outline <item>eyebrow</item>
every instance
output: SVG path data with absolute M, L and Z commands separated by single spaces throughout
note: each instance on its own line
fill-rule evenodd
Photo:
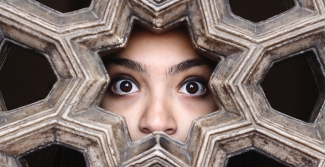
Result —
M 140 63 L 139 62 L 124 58 L 112 58 L 107 61 L 107 64 L 116 64 L 127 68 L 138 72 L 140 73 L 149 74 L 147 68 L 143 65 Z
M 182 62 L 175 65 L 171 66 L 166 74 L 167 75 L 173 75 L 186 70 L 188 69 L 196 66 L 206 65 L 210 64 L 208 62 L 200 58 L 196 58 L 194 59 L 190 59 Z
M 179 63 L 175 65 L 173 65 L 167 70 L 166 75 L 174 75 L 181 72 L 193 67 L 197 66 L 206 65 L 211 65 L 211 63 L 207 62 L 208 61 L 201 58 L 193 58 L 195 59 L 190 59 Z M 140 73 L 149 74 L 149 73 L 145 65 L 143 65 L 140 63 L 136 61 L 131 60 L 126 58 L 110 58 L 110 59 L 104 61 L 105 66 L 108 64 L 115 64 L 120 65 L 129 69 L 136 71 Z

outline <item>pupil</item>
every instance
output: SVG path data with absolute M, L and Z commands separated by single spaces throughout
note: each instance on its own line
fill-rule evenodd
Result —
M 124 92 L 128 92 L 132 90 L 132 84 L 128 81 L 123 81 L 120 86 L 120 89 Z
M 197 92 L 199 88 L 198 89 L 198 84 L 194 82 L 190 82 L 186 85 L 186 89 L 188 93 L 193 94 Z

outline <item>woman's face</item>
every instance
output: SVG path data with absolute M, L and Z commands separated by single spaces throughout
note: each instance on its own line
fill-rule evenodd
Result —
M 138 140 L 155 131 L 163 131 L 171 137 L 185 143 L 192 120 L 217 110 L 217 106 L 214 100 L 212 93 L 208 90 L 207 85 L 212 72 L 213 68 L 207 61 L 195 52 L 186 33 L 183 29 L 177 29 L 158 35 L 143 29 L 134 29 L 129 40 L 127 47 L 109 60 L 106 68 L 111 80 L 110 84 L 104 96 L 101 107 L 125 117 L 132 142 Z

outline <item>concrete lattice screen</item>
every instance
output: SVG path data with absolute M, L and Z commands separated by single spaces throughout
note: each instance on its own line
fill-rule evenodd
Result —
M 7 46 L 8 42 L 31 51 L 47 61 L 52 77 L 45 85 L 50 85 L 40 98 L 31 102 L 7 109 L 4 104 L 15 99 L 2 99 L 0 117 L 0 167 L 26 166 L 26 157 L 32 157 L 32 152 L 46 151 L 33 157 L 57 157 L 62 166 L 85 161 L 82 165 L 91 166 L 222 166 L 236 166 L 236 161 L 245 160 L 240 164 L 248 166 L 272 164 L 280 164 L 284 166 L 314 166 L 324 167 L 325 151 L 324 147 L 325 121 L 322 115 L 324 106 L 324 48 L 325 8 L 323 0 L 297 0 L 275 1 L 264 3 L 257 3 L 253 0 L 246 0 L 245 3 L 259 9 L 260 14 L 247 14 L 247 9 L 241 6 L 242 1 L 234 0 L 141 0 L 119 1 L 121 0 L 64 1 L 65 5 L 52 4 L 48 1 L 0 0 L 0 63 L 15 68 L 15 61 L 9 63 L 4 58 L 8 55 Z M 99 101 L 108 80 L 101 58 L 103 52 L 108 54 L 124 47 L 130 30 L 137 24 L 157 33 L 183 25 L 188 27 L 195 49 L 207 58 L 220 60 L 210 81 L 221 108 L 216 112 L 197 120 L 190 132 L 190 138 L 183 144 L 161 133 L 154 133 L 137 142 L 131 142 L 122 118 L 98 107 Z M 268 94 L 287 91 L 281 86 L 273 86 L 292 75 L 284 72 L 299 71 L 298 77 L 303 80 L 289 83 L 295 90 L 285 94 L 287 98 L 297 100 L 289 105 L 309 104 L 308 113 L 304 107 L 296 107 L 287 112 L 289 102 L 277 101 L 277 94 Z M 296 56 L 312 53 L 314 57 L 294 63 L 287 63 Z M 6 82 L 6 78 L 2 78 L 0 65 L 0 85 Z M 276 67 L 282 66 L 280 72 L 271 75 Z M 69 162 L 67 154 L 75 158 L 77 162 Z M 59 151 L 50 145 L 59 146 L 66 154 Z M 270 12 L 269 8 L 276 8 L 280 10 Z M 20 64 L 21 69 L 30 64 Z M 314 84 L 306 83 L 307 78 Z

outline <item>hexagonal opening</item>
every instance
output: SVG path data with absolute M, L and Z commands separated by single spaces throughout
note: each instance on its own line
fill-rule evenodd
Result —
M 53 86 L 57 80 L 57 78 L 53 70 L 49 61 L 45 56 L 41 54 L 26 48 L 22 48 L 25 46 L 20 46 L 11 42 L 6 42 L 2 48 L 0 58 L 0 105 L 3 111 L 14 109 L 30 104 L 43 99 L 47 97 Z
M 66 13 L 74 11 L 85 8 L 89 7 L 91 3 L 91 0 L 55 0 L 57 1 L 49 0 L 35 0 L 38 2 L 53 9 L 58 11 L 62 13 Z
M 323 67 L 318 58 L 317 53 L 313 48 L 290 56 L 272 63 L 270 68 L 261 84 L 267 99 L 272 108 L 280 112 L 300 120 L 311 123 L 315 121 L 320 111 L 322 101 L 324 100 L 323 94 L 324 88 L 324 72 Z
M 57 144 L 54 144 L 43 147 L 40 147 L 34 150 L 30 151 L 18 158 L 19 162 L 22 167 L 87 167 L 85 157 L 82 152 L 78 151 L 78 150 L 71 147 Z
M 256 149 L 252 149 L 254 150 L 244 150 L 237 152 L 229 157 L 226 162 L 226 165 L 224 166 L 231 167 L 278 167 L 283 167 L 292 166 L 288 164 L 266 153 Z
M 295 1 L 293 0 L 227 0 L 229 1 L 229 5 L 232 13 L 238 16 L 255 23 L 265 20 L 266 20 L 272 17 L 280 14 L 291 9 L 295 6 Z

